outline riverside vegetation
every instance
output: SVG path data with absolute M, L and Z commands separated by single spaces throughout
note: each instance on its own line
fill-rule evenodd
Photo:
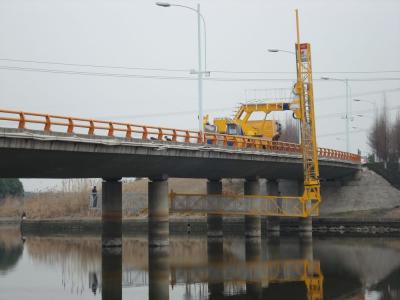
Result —
M 101 211 L 90 209 L 90 197 L 93 186 L 97 186 L 99 196 L 101 193 L 101 180 L 97 179 L 69 179 L 63 180 L 61 190 L 49 190 L 33 193 L 29 193 L 24 196 L 8 196 L 1 200 L 0 205 L 0 218 L 20 219 L 24 211 L 29 219 L 76 218 L 97 218 L 101 216 Z M 171 178 L 169 182 L 170 190 L 197 193 L 204 193 L 206 190 L 206 180 L 198 179 L 181 179 Z M 133 180 L 125 180 L 123 184 L 123 193 L 134 193 L 143 194 L 147 193 L 147 179 L 138 178 Z M 135 215 L 127 210 L 123 210 L 123 217 L 133 217 L 147 214 L 147 210 L 143 210 Z

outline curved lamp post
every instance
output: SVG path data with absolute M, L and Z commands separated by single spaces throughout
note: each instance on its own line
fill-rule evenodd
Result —
M 202 84 L 204 74 L 210 74 L 206 70 L 206 25 L 205 20 L 203 16 L 200 12 L 200 4 L 197 4 L 197 9 L 188 6 L 177 4 L 173 4 L 165 2 L 156 2 L 156 5 L 162 7 L 179 7 L 188 9 L 196 12 L 198 21 L 198 70 L 189 72 L 192 74 L 198 74 L 198 111 L 199 131 L 202 132 L 203 130 L 203 82 Z M 204 32 L 204 69 L 203 71 L 202 54 L 202 50 L 201 43 L 202 45 L 201 36 L 201 22 L 203 22 Z

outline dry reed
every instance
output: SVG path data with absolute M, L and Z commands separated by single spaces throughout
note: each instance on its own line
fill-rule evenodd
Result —
M 21 236 L 19 227 L 13 226 L 14 227 L 8 226 L 1 226 L 0 229 L 0 244 L 2 248 L 3 246 L 5 250 L 14 249 L 20 247 L 22 244 Z
M 8 198 L 2 201 L 0 205 L 0 217 L 19 218 L 24 211 L 29 219 L 63 218 L 80 217 L 95 217 L 100 213 L 89 211 L 89 198 L 92 186 L 93 186 L 93 181 L 84 179 L 71 179 L 69 180 L 63 180 L 62 191 L 48 191 L 36 193 L 28 198 Z
M 89 199 L 92 188 L 95 184 L 98 188 L 98 194 L 101 194 L 101 182 L 98 180 L 78 179 L 63 180 L 61 192 L 52 190 L 36 193 L 29 197 L 21 198 L 8 198 L 0 202 L 0 218 L 20 218 L 24 211 L 29 219 L 80 218 L 99 218 L 101 213 L 99 210 L 93 210 L 89 209 Z M 206 179 L 187 179 L 171 178 L 169 181 L 169 189 L 179 193 L 206 193 Z M 123 193 L 147 193 L 148 183 L 148 179 L 140 179 L 138 180 L 124 180 L 123 187 Z M 223 191 L 229 193 L 243 193 L 243 184 L 241 180 L 235 180 L 229 179 L 223 181 Z M 145 208 L 138 213 L 134 214 L 128 210 L 123 211 L 123 217 L 147 217 L 147 209 Z M 206 214 L 200 213 L 178 213 L 170 215 L 173 217 L 202 217 Z

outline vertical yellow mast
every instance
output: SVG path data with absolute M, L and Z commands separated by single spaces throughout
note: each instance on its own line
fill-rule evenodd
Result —
M 299 97 L 300 103 L 301 146 L 303 159 L 304 183 L 304 192 L 302 198 L 304 216 L 318 213 L 319 202 L 321 201 L 319 176 L 318 153 L 316 138 L 314 104 L 312 75 L 311 56 L 311 48 L 309 43 L 300 43 L 300 36 L 298 11 L 296 8 L 296 28 L 297 34 L 296 55 L 297 77 L 297 81 L 295 89 L 296 93 Z

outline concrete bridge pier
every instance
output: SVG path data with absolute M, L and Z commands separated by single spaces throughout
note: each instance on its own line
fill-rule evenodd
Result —
M 159 176 L 161 177 L 150 178 L 150 181 L 148 185 L 148 237 L 149 247 L 161 247 L 169 245 L 169 212 L 168 189 L 168 183 L 167 176 Z
M 313 253 L 313 241 L 312 237 L 308 236 L 304 236 L 299 238 L 300 240 L 299 244 L 300 248 L 300 257 L 303 259 L 310 260 L 308 261 L 313 261 L 314 258 Z
M 222 237 L 223 235 L 223 216 L 219 214 L 207 214 L 208 237 Z M 218 195 L 222 194 L 222 183 L 220 179 L 209 179 L 207 182 L 207 194 L 210 195 Z
M 278 260 L 282 258 L 281 247 L 280 248 L 281 242 L 281 241 L 280 237 L 270 236 L 269 235 L 265 241 L 265 259 L 269 261 Z
M 148 252 L 148 258 L 149 270 L 148 274 L 149 278 L 149 300 L 169 300 L 169 277 L 170 273 L 169 266 L 169 247 L 151 247 L 149 243 Z
M 259 273 L 258 266 L 261 261 L 261 252 L 262 254 L 261 239 L 259 238 L 245 238 L 245 257 L 247 265 L 251 268 L 256 268 L 256 272 L 248 272 L 248 276 L 251 276 L 251 274 L 255 274 L 256 277 Z M 250 279 L 252 278 L 247 278 L 246 287 L 246 294 L 253 299 L 262 299 L 262 285 L 261 281 L 256 280 L 256 278 Z
M 223 261 L 223 238 L 221 237 L 215 238 L 217 237 L 209 237 L 207 240 L 207 246 L 208 264 L 209 268 L 208 273 L 208 286 L 209 298 L 210 300 L 217 299 L 221 299 L 224 294 L 224 276 L 223 271 L 217 270 L 219 269 L 214 267 L 220 265 Z
M 121 178 L 103 178 L 102 187 L 102 247 L 122 247 L 122 187 Z
M 266 227 L 267 235 L 274 236 L 279 236 L 280 234 L 280 217 L 267 217 L 266 220 Z M 279 196 L 279 185 L 278 180 L 274 179 L 267 179 L 266 183 L 267 187 L 267 195 L 272 196 Z M 283 206 L 280 200 L 277 201 L 278 207 L 279 207 Z
M 102 247 L 102 274 L 101 272 L 102 280 L 102 299 L 109 299 L 122 300 L 122 247 Z
M 301 236 L 299 237 L 300 241 L 299 243 L 300 249 L 300 257 L 306 261 L 310 263 L 314 262 L 313 247 L 313 241 L 312 236 Z M 313 264 L 310 264 L 308 269 L 307 270 L 308 275 L 311 276 L 315 273 L 316 269 L 314 271 Z
M 254 216 L 246 215 L 245 218 L 245 237 L 249 238 L 260 237 L 261 237 L 261 221 L 260 216 Z M 244 194 L 247 195 L 258 195 L 260 190 L 260 186 L 258 178 L 249 178 L 245 180 L 244 185 Z
M 307 217 L 309 218 L 299 218 L 299 223 L 298 228 L 300 237 L 303 238 L 303 237 L 307 239 L 308 238 L 312 236 L 312 217 Z M 303 195 L 304 191 L 304 182 L 300 180 L 297 183 L 298 187 L 299 195 Z
M 299 236 L 306 239 L 308 238 L 312 238 L 312 217 L 309 217 L 305 218 L 299 218 L 299 228 L 298 226 L 299 232 Z

